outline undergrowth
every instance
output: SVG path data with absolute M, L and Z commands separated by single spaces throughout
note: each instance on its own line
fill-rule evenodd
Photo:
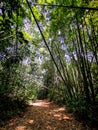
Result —
M 71 99 L 67 99 L 65 105 L 66 103 L 66 105 L 68 112 L 72 112 L 75 116 L 77 120 L 85 122 L 83 123 L 91 127 L 98 127 L 98 111 L 97 113 L 98 107 L 98 103 L 97 102 L 93 104 L 92 103 L 88 104 L 84 99 L 84 97 L 81 97 L 77 99 L 75 98 Z
M 0 127 L 1 127 L 10 119 L 14 116 L 18 116 L 16 115 L 21 116 L 23 112 L 24 112 L 27 107 L 27 105 L 25 101 L 24 100 L 14 99 L 11 98 L 7 96 L 0 96 Z

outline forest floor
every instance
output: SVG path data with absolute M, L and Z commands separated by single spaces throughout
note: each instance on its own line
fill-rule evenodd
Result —
M 83 123 L 76 120 L 72 113 L 68 113 L 65 107 L 61 107 L 57 105 L 52 102 L 50 102 L 46 100 L 37 100 L 36 102 L 29 104 L 29 105 L 24 113 L 23 112 L 20 116 L 14 117 L 6 123 L 6 125 L 2 127 L 4 128 L 0 128 L 0 130 L 90 130 L 88 127 L 83 125 Z M 96 130 L 96 129 L 91 128 L 91 130 Z

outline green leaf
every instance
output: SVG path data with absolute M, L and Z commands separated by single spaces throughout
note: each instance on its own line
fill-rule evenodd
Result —
M 22 31 L 23 35 L 26 40 L 31 41 L 32 40 L 32 36 L 28 33 L 24 31 Z

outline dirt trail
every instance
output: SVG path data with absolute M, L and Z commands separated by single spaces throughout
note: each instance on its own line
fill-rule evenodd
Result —
M 38 100 L 34 103 L 30 104 L 30 105 L 27 109 L 27 110 L 23 115 L 23 116 L 15 118 L 10 120 L 6 126 L 1 129 L 0 130 L 87 130 L 87 128 L 84 128 L 80 122 L 76 121 L 72 114 L 69 114 L 64 107 L 60 107 L 51 102 L 50 102 L 46 100 Z

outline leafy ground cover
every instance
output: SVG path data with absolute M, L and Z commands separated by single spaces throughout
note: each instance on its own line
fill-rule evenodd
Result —
M 50 102 L 46 100 L 36 100 L 36 102 L 32 103 L 29 104 L 29 105 L 24 113 L 21 114 L 16 117 L 11 118 L 6 124 L 6 125 L 0 128 L 0 130 L 98 130 L 95 128 L 90 128 L 82 122 L 77 121 L 73 115 L 72 113 L 68 113 L 65 107 L 62 107 L 57 105 L 52 102 Z

